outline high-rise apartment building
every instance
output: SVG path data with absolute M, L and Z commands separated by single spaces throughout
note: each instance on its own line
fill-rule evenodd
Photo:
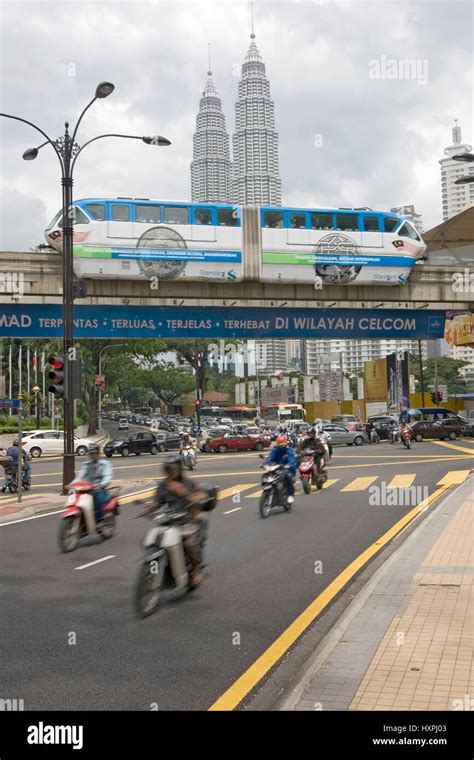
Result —
M 455 181 L 465 175 L 474 175 L 474 163 L 465 163 L 453 160 L 455 154 L 468 153 L 472 150 L 472 146 L 462 142 L 461 128 L 455 119 L 455 125 L 452 130 L 453 143 L 444 150 L 445 158 L 440 159 L 441 170 L 442 200 L 443 220 L 445 221 L 474 205 L 474 183 L 461 185 L 456 185 Z

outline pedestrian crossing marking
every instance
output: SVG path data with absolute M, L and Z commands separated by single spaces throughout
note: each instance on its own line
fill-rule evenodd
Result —
M 329 479 L 324 483 L 322 491 L 323 490 L 324 490 L 331 486 L 333 484 L 339 482 L 339 479 Z M 245 496 L 245 498 L 258 498 L 262 495 L 262 490 L 258 490 Z M 312 486 L 312 491 L 317 492 L 316 486 Z M 299 488 L 298 491 L 300 490 Z
M 360 477 L 356 478 L 350 483 L 348 485 L 341 489 L 341 492 L 356 491 L 361 491 L 366 490 L 376 479 L 377 481 L 378 476 L 367 476 L 365 477 Z
M 470 470 L 458 470 L 456 471 L 448 471 L 441 480 L 438 481 L 437 485 L 444 485 L 448 486 L 463 483 L 466 479 L 470 473 Z
M 338 482 L 339 482 L 340 479 L 329 479 L 324 483 L 322 491 L 323 490 L 325 490 L 332 485 Z
M 230 496 L 234 496 L 241 492 L 255 487 L 256 483 L 252 483 L 248 484 L 238 484 L 225 489 L 219 492 L 218 497 L 220 501 Z
M 258 498 L 261 496 L 262 492 L 262 490 L 261 489 L 245 496 L 245 498 Z
M 387 488 L 407 488 L 411 486 L 416 477 L 416 474 L 399 474 L 393 477 L 393 478 L 387 486 Z

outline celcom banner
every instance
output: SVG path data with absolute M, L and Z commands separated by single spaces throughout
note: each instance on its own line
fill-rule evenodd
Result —
M 74 338 L 144 339 L 149 338 L 352 338 L 396 338 L 435 339 L 444 336 L 445 311 L 396 310 L 240 307 L 203 307 L 76 305 L 74 309 Z M 34 337 L 57 338 L 62 336 L 62 305 L 0 305 L 0 337 Z

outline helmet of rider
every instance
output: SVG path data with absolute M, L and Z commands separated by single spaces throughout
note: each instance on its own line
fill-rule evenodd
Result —
M 100 452 L 100 447 L 98 444 L 94 443 L 93 443 L 89 445 L 88 450 L 88 454 L 99 454 Z
M 316 435 L 316 431 L 315 427 L 310 427 L 307 431 L 307 436 L 309 437 L 313 437 Z
M 174 469 L 177 468 L 182 469 L 182 463 L 180 457 L 173 456 L 166 459 L 163 466 L 165 473 L 168 474 Z
M 284 448 L 288 446 L 288 438 L 285 434 L 281 434 L 277 437 L 276 442 L 276 446 L 279 448 Z
M 19 446 L 19 441 L 20 440 L 16 439 L 14 440 L 12 445 L 15 447 Z

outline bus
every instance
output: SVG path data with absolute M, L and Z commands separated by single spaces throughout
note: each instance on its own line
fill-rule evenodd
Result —
M 414 265 L 424 259 L 425 244 L 415 227 L 403 217 L 392 213 L 363 209 L 300 208 L 198 203 L 123 197 L 103 198 L 77 199 L 72 206 L 74 273 L 78 279 L 175 280 L 234 282 L 250 279 L 263 282 L 312 283 L 316 289 L 331 283 L 350 285 L 357 284 L 399 285 L 406 282 Z M 63 244 L 63 218 L 60 210 L 45 230 L 47 243 L 61 253 Z
M 266 422 L 275 423 L 278 425 L 282 425 L 289 426 L 299 422 L 304 422 L 305 420 L 306 411 L 302 404 L 280 403 L 276 403 L 264 408 L 263 411 L 263 417 Z
M 220 407 L 216 406 L 210 406 L 208 407 L 202 407 L 200 411 L 201 418 L 205 421 L 208 418 L 215 418 L 219 419 L 224 418 L 229 418 L 234 422 L 248 422 L 254 423 L 257 416 L 257 409 L 243 406 Z
M 428 407 L 426 408 L 411 408 L 402 411 L 399 416 L 400 422 L 405 421 L 408 423 L 421 422 L 419 421 L 428 422 L 440 421 L 447 419 L 462 419 L 457 413 L 442 407 Z

